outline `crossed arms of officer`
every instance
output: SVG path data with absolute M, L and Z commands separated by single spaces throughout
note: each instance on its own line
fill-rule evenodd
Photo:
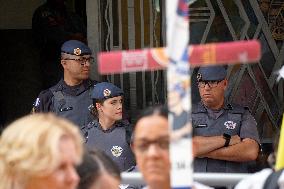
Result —
M 222 160 L 239 162 L 246 161 L 251 161 L 256 159 L 258 155 L 259 147 L 258 143 L 255 140 L 248 138 L 241 139 L 238 135 L 231 136 L 231 139 L 228 147 L 224 147 L 225 141 L 224 137 L 222 135 L 220 136 L 213 136 L 209 137 L 201 136 L 197 136 L 193 137 L 193 144 L 194 148 L 193 153 L 194 157 L 206 157 L 214 159 Z

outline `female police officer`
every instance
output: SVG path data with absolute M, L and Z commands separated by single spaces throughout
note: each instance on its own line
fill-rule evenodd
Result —
M 83 133 L 86 139 L 86 145 L 89 150 L 93 149 L 94 147 L 102 150 L 108 155 L 116 162 L 122 172 L 135 165 L 135 159 L 130 146 L 131 130 L 130 132 L 131 126 L 127 121 L 122 120 L 123 102 L 123 91 L 119 88 L 111 83 L 106 82 L 102 82 L 94 86 L 91 97 L 93 100 L 93 105 L 92 112 L 97 118 L 91 122 L 84 128 L 82 128 Z

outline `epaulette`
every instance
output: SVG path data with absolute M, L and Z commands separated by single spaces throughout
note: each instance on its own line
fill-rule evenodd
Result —
M 63 83 L 62 85 L 63 81 L 64 80 L 60 80 L 57 84 L 49 88 L 50 91 L 53 92 L 62 91 L 63 89 Z
M 93 127 L 97 127 L 98 126 L 98 122 L 94 120 L 95 121 L 90 122 L 87 126 L 87 128 L 88 130 L 92 128 Z
M 242 107 L 247 111 L 249 111 L 249 113 L 252 113 L 249 107 L 247 106 Z
M 250 111 L 250 108 L 247 106 L 242 107 L 246 110 Z
M 48 89 L 41 91 L 39 95 L 39 97 L 42 96 L 46 96 L 50 94 L 52 94 L 50 90 Z
M 84 86 L 87 88 L 93 87 L 96 83 L 97 83 L 99 82 L 95 80 L 91 80 L 89 79 L 85 82 Z
M 86 125 L 81 127 L 81 131 L 86 131 L 90 129 L 96 125 L 95 121 L 92 121 Z
M 53 95 L 52 92 L 48 89 L 45 90 L 41 91 L 39 95 L 38 94 L 38 98 L 34 101 L 33 106 L 36 107 L 40 104 L 38 103 L 42 103 L 43 102 L 39 102 L 43 100 L 44 102 L 46 99 L 50 99 Z
M 239 105 L 235 104 L 227 104 L 227 109 L 228 109 L 230 113 L 237 114 L 243 114 L 245 112 L 245 108 Z

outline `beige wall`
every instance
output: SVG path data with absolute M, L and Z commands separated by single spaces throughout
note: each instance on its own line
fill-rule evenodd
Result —
M 31 28 L 32 18 L 33 13 L 36 8 L 44 2 L 44 0 L 0 0 L 0 29 L 29 29 Z

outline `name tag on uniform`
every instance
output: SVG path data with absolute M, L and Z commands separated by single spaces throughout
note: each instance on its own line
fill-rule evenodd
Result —
M 61 107 L 60 112 L 66 111 L 73 110 L 73 107 L 68 107 L 66 108 L 62 108 Z
M 207 127 L 207 124 L 199 124 L 194 127 L 196 128 L 203 128 Z

